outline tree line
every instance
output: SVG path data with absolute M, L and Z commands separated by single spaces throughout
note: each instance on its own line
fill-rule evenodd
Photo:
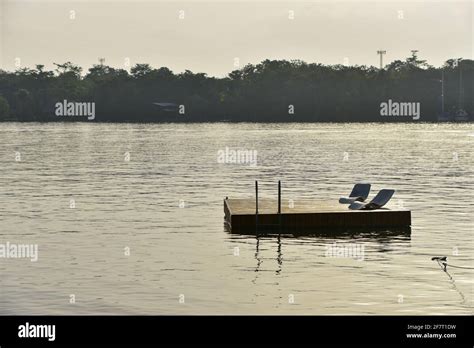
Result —
M 12 72 L 0 70 L 0 121 L 87 121 L 87 117 L 60 117 L 55 112 L 56 105 L 64 102 L 95 102 L 95 121 L 112 122 L 212 122 L 221 121 L 242 122 L 364 122 L 413 121 L 405 117 L 381 118 L 380 105 L 388 100 L 420 103 L 421 111 L 420 121 L 437 121 L 441 111 L 441 80 L 444 75 L 444 110 L 450 115 L 460 108 L 464 109 L 472 121 L 473 109 L 474 60 L 448 59 L 442 67 L 435 68 L 414 54 L 403 61 L 397 59 L 381 69 L 369 66 L 326 65 L 295 60 L 265 60 L 258 64 L 250 64 L 231 72 L 224 78 L 211 77 L 204 73 L 194 73 L 189 70 L 176 74 L 166 67 L 154 68 L 148 64 L 135 64 L 129 71 L 100 64 L 94 65 L 84 74 L 82 68 L 70 62 L 56 65 L 54 71 L 46 70 L 43 65 L 37 65 L 34 69 L 22 68 Z

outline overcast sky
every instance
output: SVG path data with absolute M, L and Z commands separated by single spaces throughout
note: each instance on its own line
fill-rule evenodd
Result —
M 420 57 L 437 66 L 447 59 L 460 57 L 473 59 L 473 1 L 267 1 L 156 1 L 84 1 L 0 0 L 0 50 L 0 68 L 14 71 L 16 63 L 26 68 L 41 64 L 53 69 L 53 62 L 60 63 L 71 61 L 87 69 L 98 62 L 99 57 L 105 58 L 105 64 L 123 68 L 139 63 L 150 63 L 153 67 L 167 66 L 177 73 L 187 69 L 216 76 L 223 76 L 235 69 L 235 64 L 257 63 L 264 59 L 296 59 L 327 64 L 379 65 L 378 49 L 385 49 L 384 63 L 407 57 L 412 49 L 418 49 Z

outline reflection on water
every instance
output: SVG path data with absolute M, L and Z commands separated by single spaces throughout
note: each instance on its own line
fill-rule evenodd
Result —
M 255 242 L 255 259 L 256 263 L 255 272 L 259 272 L 262 261 L 260 254 L 260 244 L 269 241 L 276 241 L 276 246 L 270 248 L 275 250 L 275 274 L 278 275 L 282 272 L 284 259 L 282 249 L 284 239 L 291 239 L 304 238 L 314 243 L 315 246 L 324 245 L 326 249 L 339 245 L 341 247 L 358 245 L 359 250 L 365 251 L 365 244 L 370 245 L 377 252 L 385 252 L 391 250 L 390 245 L 391 241 L 397 244 L 398 249 L 403 246 L 410 247 L 410 241 L 411 227 L 402 227 L 404 228 L 383 229 L 367 232 L 360 229 L 357 231 L 351 231 L 347 230 L 336 232 L 333 230 L 328 230 L 309 232 L 308 231 L 302 232 L 284 233 L 257 231 L 252 234 L 249 230 L 245 233 L 237 233 L 237 235 L 248 237 L 253 234 Z M 343 254 L 343 257 L 352 257 L 356 258 L 357 254 L 348 256 Z M 375 241 L 377 244 L 363 243 L 368 241 Z M 255 283 L 258 277 L 257 273 L 252 282 Z M 226 224 L 225 231 L 230 232 Z M 362 255 L 362 259 L 366 255 Z M 328 256 L 326 251 L 325 256 Z
M 454 265 L 473 266 L 473 235 L 472 126 L 468 124 L 360 124 L 91 124 L 32 124 L 0 123 L 0 242 L 38 244 L 39 261 L 0 258 L 0 314 L 281 314 L 466 314 L 472 312 L 473 269 L 448 267 L 448 277 L 430 257 L 445 254 Z M 371 182 L 374 191 L 384 188 L 396 188 L 394 202 L 412 211 L 412 230 L 387 230 L 265 234 L 232 234 L 223 227 L 223 198 L 252 198 L 254 180 L 259 180 L 262 199 L 274 197 L 276 180 L 283 181 L 282 204 L 298 205 L 299 201 L 318 199 L 337 200 L 358 181 Z M 218 163 L 217 152 L 225 148 L 257 150 L 257 166 Z M 70 304 L 70 295 L 75 295 L 76 303 Z M 19 153 L 22 161 L 14 160 Z

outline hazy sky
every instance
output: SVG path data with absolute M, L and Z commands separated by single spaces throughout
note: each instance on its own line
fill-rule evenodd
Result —
M 98 62 L 99 57 L 105 58 L 105 64 L 128 69 L 128 64 L 149 63 L 154 67 L 167 66 L 177 73 L 187 69 L 221 77 L 235 69 L 235 64 L 257 63 L 264 59 L 299 59 L 327 64 L 361 64 L 378 66 L 379 58 L 375 52 L 379 49 L 387 50 L 384 62 L 406 58 L 412 49 L 418 49 L 420 57 L 437 66 L 447 59 L 456 57 L 473 58 L 473 1 L 268 1 L 151 1 L 84 1 L 0 0 L 0 68 L 14 71 L 15 64 L 30 67 L 41 63 L 53 69 L 53 62 L 59 63 L 71 61 L 87 69 Z

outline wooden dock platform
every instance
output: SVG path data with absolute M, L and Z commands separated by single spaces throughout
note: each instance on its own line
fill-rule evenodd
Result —
M 332 229 L 375 228 L 392 227 L 403 228 L 411 226 L 411 210 L 400 209 L 388 204 L 383 208 L 375 210 L 348 210 L 348 204 L 341 204 L 336 201 L 332 202 L 324 201 L 296 201 L 291 209 L 288 204 L 281 206 L 281 213 L 278 215 L 278 202 L 274 200 L 258 200 L 258 216 L 256 212 L 256 199 L 233 199 L 225 198 L 224 203 L 225 222 L 233 233 L 243 233 L 247 231 L 256 231 L 256 229 L 272 230 L 279 229 L 286 231 L 297 230 L 310 230 L 315 231 Z

